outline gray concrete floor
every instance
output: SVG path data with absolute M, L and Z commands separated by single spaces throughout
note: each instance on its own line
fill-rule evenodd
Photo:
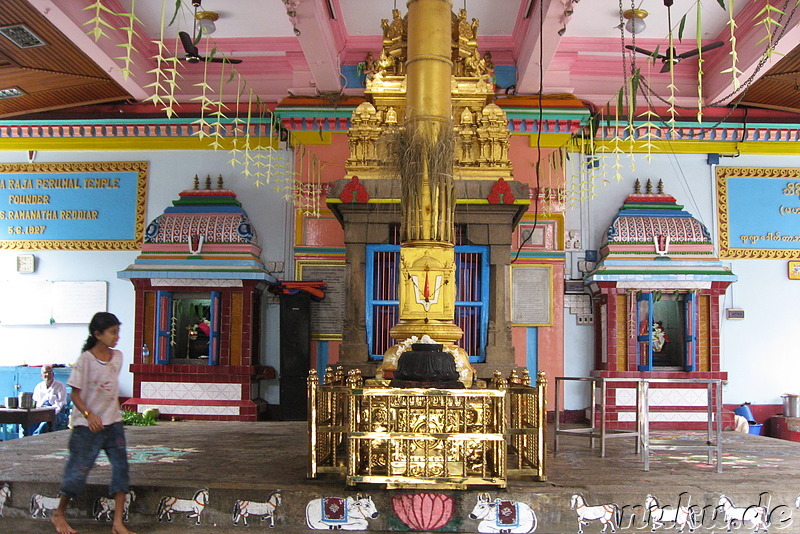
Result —
M 305 505 L 314 498 L 370 493 L 381 516 L 369 522 L 369 532 L 397 530 L 392 503 L 397 495 L 421 493 L 426 490 L 386 490 L 374 485 L 348 489 L 342 480 L 332 477 L 306 480 L 306 424 L 302 422 L 162 422 L 153 427 L 126 427 L 131 469 L 131 483 L 137 497 L 132 506 L 129 525 L 140 533 L 207 532 L 239 532 L 245 527 L 232 525 L 231 510 L 236 499 L 265 501 L 272 491 L 280 490 L 283 500 L 277 511 L 274 529 L 251 516 L 249 530 L 271 530 L 275 532 L 310 532 L 305 521 Z M 702 520 L 697 532 L 725 531 L 722 515 L 713 513 L 721 495 L 728 495 L 737 507 L 766 503 L 771 513 L 771 532 L 800 533 L 800 510 L 795 510 L 795 500 L 800 494 L 800 444 L 761 436 L 724 432 L 723 473 L 705 463 L 705 455 L 686 452 L 659 452 L 651 454 L 651 470 L 645 473 L 631 438 L 609 441 L 607 458 L 600 458 L 596 449 L 590 449 L 586 439 L 570 436 L 562 438 L 558 455 L 548 454 L 548 482 L 512 478 L 507 489 L 486 488 L 443 492 L 453 498 L 454 520 L 448 525 L 458 532 L 478 532 L 478 521 L 468 518 L 480 492 L 488 492 L 493 499 L 515 500 L 529 504 L 538 518 L 538 533 L 578 532 L 577 513 L 570 509 L 570 496 L 581 493 L 589 505 L 613 503 L 624 511 L 619 532 L 649 531 L 643 506 L 646 495 L 654 494 L 662 504 L 676 505 L 681 493 L 696 506 Z M 61 432 L 0 443 L 0 485 L 9 482 L 12 492 L 0 521 L 0 533 L 47 533 L 53 531 L 46 520 L 30 518 L 31 495 L 57 496 L 70 431 Z M 101 462 L 91 472 L 86 495 L 73 501 L 69 519 L 80 532 L 110 532 L 110 524 L 91 519 L 95 500 L 105 493 L 111 469 Z M 171 524 L 155 519 L 159 500 L 167 495 L 189 500 L 196 490 L 208 487 L 210 496 L 199 526 L 184 514 L 176 514 Z M 582 527 L 587 534 L 602 531 L 596 520 Z M 740 525 L 733 525 L 741 531 L 753 531 Z

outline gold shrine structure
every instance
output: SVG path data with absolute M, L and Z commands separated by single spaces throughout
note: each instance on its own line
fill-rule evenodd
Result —
M 399 388 L 368 386 L 357 370 L 350 370 L 346 376 L 341 366 L 334 372 L 329 366 L 321 383 L 314 369 L 308 378 L 309 434 L 308 478 L 316 478 L 321 474 L 337 474 L 345 477 L 347 485 L 353 486 L 363 482 L 385 484 L 388 489 L 417 487 L 459 489 L 487 485 L 506 488 L 508 477 L 526 475 L 545 482 L 545 394 L 546 380 L 542 371 L 535 385 L 531 385 L 527 369 L 503 379 L 497 371 L 486 389 Z
M 507 232 L 507 248 L 513 228 L 529 204 L 528 188 L 514 183 L 508 154 L 510 133 L 504 111 L 495 104 L 491 54 L 479 55 L 477 42 L 478 20 L 468 21 L 465 8 L 454 14 L 451 0 L 409 0 L 405 19 L 395 8 L 392 21 L 383 20 L 383 48 L 377 61 L 370 53 L 363 63 L 367 100 L 354 110 L 348 135 L 350 151 L 345 178 L 331 188 L 328 203 L 344 226 L 349 268 L 359 269 L 365 240 L 354 246 L 355 236 L 363 231 L 365 217 L 388 222 L 369 199 L 400 199 L 399 311 L 390 335 L 397 342 L 427 336 L 444 345 L 468 376 L 458 372 L 467 388 L 473 384 L 473 371 L 466 352 L 456 345 L 464 333 L 455 321 L 456 287 L 455 234 L 457 197 L 485 206 L 496 186 L 518 189 L 508 197 L 526 200 L 489 208 L 474 224 L 495 224 L 497 230 L 484 233 L 485 239 Z M 308 477 L 315 478 L 321 473 L 345 474 L 347 484 L 380 483 L 388 486 L 462 489 L 472 485 L 506 486 L 508 474 L 529 474 L 544 481 L 545 379 L 543 373 L 532 386 L 527 369 L 504 378 L 499 370 L 484 388 L 446 389 L 422 387 L 393 388 L 382 378 L 395 370 L 401 343 L 388 349 L 374 380 L 364 381 L 358 361 L 363 331 L 351 317 L 346 319 L 340 361 L 351 370 L 327 371 L 321 384 L 315 370 L 308 377 L 309 450 Z M 494 288 L 507 288 L 506 268 L 499 264 L 494 270 Z M 347 312 L 359 316 L 358 295 L 349 290 Z M 498 332 L 493 347 L 498 353 L 511 344 Z M 502 327 L 507 323 L 502 305 L 491 311 Z M 512 348 L 504 356 L 505 367 L 514 367 Z M 351 272 L 351 280 L 363 279 L 356 270 Z

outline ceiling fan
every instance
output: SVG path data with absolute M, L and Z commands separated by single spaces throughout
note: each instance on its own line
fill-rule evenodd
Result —
M 179 31 L 178 33 L 184 49 L 185 53 L 184 59 L 190 63 L 207 62 L 225 63 L 236 64 L 242 63 L 241 59 L 218 57 L 207 57 L 201 56 L 190 35 L 183 31 Z
M 179 31 L 178 34 L 184 49 L 185 55 L 184 60 L 191 63 L 208 62 L 239 64 L 243 60 L 223 57 L 205 57 L 200 55 L 193 39 L 187 32 Z M 198 22 L 199 20 L 201 33 L 213 33 L 216 29 L 214 23 L 219 17 L 218 13 L 211 11 L 198 11 L 201 7 L 201 0 L 192 0 L 192 5 L 194 8 L 194 21 L 193 34 L 196 35 L 198 41 L 200 36 L 197 31 Z
M 664 65 L 659 72 L 668 72 L 671 65 L 677 64 L 682 60 L 723 46 L 724 42 L 720 41 L 716 41 L 700 48 L 677 54 L 674 46 L 667 49 L 666 54 L 662 54 L 657 51 L 651 51 L 630 45 L 625 45 L 625 48 L 631 50 L 647 55 L 654 59 L 660 59 Z
M 671 66 L 677 64 L 682 60 L 723 46 L 725 42 L 717 41 L 701 47 L 677 55 L 676 47 L 672 46 L 667 48 L 666 54 L 659 53 L 658 49 L 651 51 L 630 45 L 625 45 L 626 49 L 641 53 L 649 56 L 654 59 L 660 59 L 664 65 L 661 70 L 661 73 L 668 72 Z M 664 4 L 667 9 L 668 26 L 670 33 L 670 45 L 672 43 L 671 7 L 675 0 L 664 0 Z

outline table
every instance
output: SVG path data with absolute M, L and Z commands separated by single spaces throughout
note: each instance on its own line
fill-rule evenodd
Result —
M 640 438 L 644 433 L 643 426 L 647 424 L 646 410 L 642 410 L 644 390 L 642 386 L 642 379 L 636 378 L 575 377 L 556 377 L 555 392 L 554 454 L 558 452 L 559 435 L 579 435 L 590 439 L 590 446 L 594 448 L 596 439 L 600 439 L 600 457 L 606 457 L 606 440 L 611 438 L 630 437 L 637 438 L 634 451 L 638 454 L 640 450 Z M 637 387 L 636 406 L 636 426 L 634 430 L 618 429 L 606 429 L 606 408 L 607 388 L 606 384 L 608 381 L 615 382 L 636 382 Z M 590 426 L 586 427 L 563 429 L 560 424 L 560 417 L 561 389 L 565 381 L 585 382 L 591 384 L 591 407 Z M 595 423 L 598 408 L 599 406 L 599 428 Z
M 558 451 L 559 435 L 578 435 L 590 438 L 590 445 L 594 448 L 596 439 L 600 439 L 600 456 L 605 457 L 605 439 L 620 437 L 636 437 L 636 453 L 641 453 L 645 471 L 649 471 L 650 450 L 693 450 L 707 453 L 709 465 L 715 455 L 717 473 L 722 471 L 722 402 L 721 395 L 722 379 L 703 379 L 697 378 L 673 379 L 615 377 L 556 377 L 555 427 L 554 454 Z M 707 430 L 705 439 L 690 438 L 668 439 L 650 438 L 649 422 L 650 416 L 649 397 L 650 383 L 665 383 L 678 385 L 691 384 L 705 385 L 707 390 Z M 560 390 L 566 380 L 591 383 L 591 421 L 588 427 L 564 429 L 560 427 Z M 606 429 L 606 413 L 607 383 L 631 382 L 636 383 L 636 430 L 614 429 Z M 599 406 L 599 427 L 594 423 Z M 598 401 L 597 389 L 600 393 Z
M 722 473 L 722 401 L 721 397 L 722 379 L 643 379 L 643 404 L 641 408 L 647 419 L 649 411 L 649 384 L 654 383 L 697 384 L 705 385 L 707 390 L 707 431 L 705 439 L 690 438 L 686 439 L 650 439 L 649 424 L 643 426 L 644 433 L 642 437 L 644 470 L 649 472 L 649 450 L 693 450 L 707 453 L 708 463 L 712 464 L 712 456 L 716 457 L 716 469 L 717 473 Z
M 27 409 L 18 409 L 0 408 L 0 424 L 18 424 L 26 426 L 47 422 L 53 427 L 55 420 L 56 408 L 48 406 L 39 408 Z

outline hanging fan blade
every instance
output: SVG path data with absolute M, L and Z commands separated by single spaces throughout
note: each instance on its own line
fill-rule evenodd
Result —
M 213 57 L 209 58 L 200 58 L 204 61 L 216 63 L 225 63 L 236 64 L 243 63 L 241 59 L 228 58 L 224 57 Z
M 185 60 L 186 60 L 192 63 L 196 63 L 202 60 L 197 48 L 194 44 L 191 37 L 187 32 L 179 31 L 178 33 L 184 49 L 185 53 Z
M 197 48 L 194 44 L 190 35 L 186 32 L 180 31 L 179 36 L 185 52 L 185 60 L 191 63 L 205 62 L 237 64 L 242 63 L 241 59 L 218 57 L 213 57 L 209 58 L 200 56 Z
M 681 59 L 691 57 L 700 53 L 704 53 L 711 50 L 718 48 L 724 45 L 724 42 L 720 41 L 716 41 L 708 45 L 706 45 L 700 48 L 685 52 L 676 56 L 676 58 Z
M 625 45 L 626 49 L 638 52 L 656 59 L 666 59 L 666 56 L 655 52 L 656 51 L 651 51 L 630 45 Z

